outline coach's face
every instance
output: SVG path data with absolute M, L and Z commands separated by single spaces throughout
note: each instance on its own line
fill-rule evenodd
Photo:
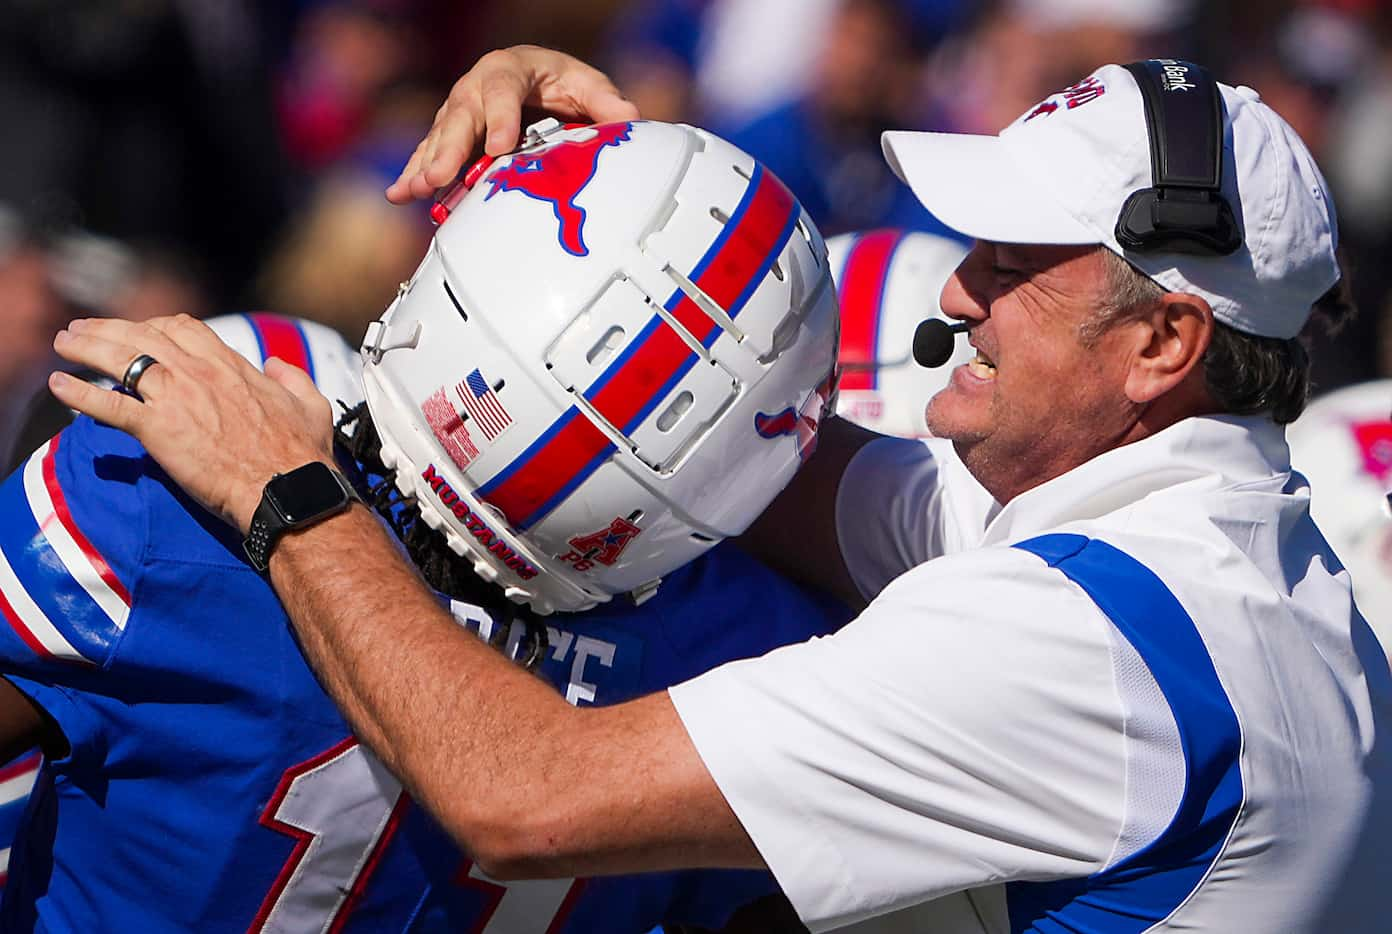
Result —
M 971 472 L 1001 503 L 1124 442 L 1136 419 L 1136 406 L 1127 396 L 1126 387 L 1132 347 L 1124 328 L 1107 330 L 1090 343 L 1084 340 L 1083 325 L 1096 314 L 1108 295 L 1101 247 L 1018 245 L 978 242 L 945 286 L 941 303 L 945 314 L 974 323 L 969 335 L 978 356 L 954 371 L 949 385 L 931 400 L 925 413 L 930 430 L 937 436 L 951 439 Z

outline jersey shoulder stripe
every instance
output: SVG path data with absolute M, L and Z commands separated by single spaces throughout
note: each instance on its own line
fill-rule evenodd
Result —
M 124 627 L 131 605 L 131 596 L 105 559 L 84 534 L 74 520 L 65 495 L 56 473 L 56 459 L 62 436 L 58 435 L 43 446 L 27 461 L 24 470 L 24 484 L 31 512 L 65 567 L 119 629 Z
M 19 757 L 0 769 L 0 888 L 6 883 L 12 844 L 19 830 L 28 798 L 34 786 L 42 760 L 41 754 L 37 749 Z
M 36 749 L 23 754 L 0 768 L 0 808 L 24 801 L 30 792 L 42 760 L 42 753 Z
M 0 492 L 0 515 L 4 515 L 4 527 L 0 534 L 0 609 L 11 629 L 34 653 L 44 658 L 97 665 L 104 664 L 116 640 L 125 629 L 131 606 L 130 591 L 103 554 L 78 525 L 58 476 L 57 463 L 64 435 L 59 435 L 38 449 Z
M 1020 882 L 1007 884 L 1011 930 L 1053 934 L 1065 931 L 1143 932 L 1163 922 L 1192 896 L 1216 865 L 1241 811 L 1244 795 L 1241 760 L 1243 742 L 1241 724 L 1197 625 L 1161 578 L 1141 562 L 1106 542 L 1075 534 L 1049 534 L 1013 546 L 1041 557 L 1082 589 L 1140 655 L 1173 714 L 1184 759 L 1184 788 L 1177 808 L 1163 832 L 1137 852 L 1087 878 L 1038 883 Z

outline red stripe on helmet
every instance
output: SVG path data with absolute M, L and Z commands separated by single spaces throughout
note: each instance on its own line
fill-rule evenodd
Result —
M 760 168 L 751 182 L 752 193 L 746 195 L 726 229 L 693 272 L 693 283 L 734 319 L 763 278 L 788 237 L 797 207 L 793 197 L 774 176 Z M 696 360 L 693 351 L 674 330 L 659 320 L 648 335 L 617 361 L 585 394 L 597 411 L 622 431 L 629 432 L 669 393 L 672 384 Z M 719 337 L 720 328 L 686 292 L 677 291 L 666 305 L 679 324 L 706 347 Z
M 795 199 L 775 177 L 758 166 L 738 208 L 693 272 L 692 281 L 734 318 L 764 278 L 791 233 L 799 211 Z M 515 528 L 525 528 L 541 519 L 603 462 L 612 447 L 608 438 L 582 415 L 567 413 L 541 439 L 478 491 L 480 498 L 501 510 Z M 585 397 L 608 422 L 627 434 L 634 430 L 697 359 L 695 352 L 659 315 L 585 392 Z M 720 326 L 680 289 L 665 305 L 672 317 L 706 347 L 721 334 Z
M 843 368 L 840 384 L 840 390 L 864 390 L 876 388 L 877 382 L 878 338 L 885 287 L 892 258 L 905 234 L 897 230 L 879 230 L 864 234 L 855 241 L 848 252 L 838 291 L 841 319 L 839 359 Z
M 538 520 L 595 469 L 613 449 L 608 437 L 573 407 L 501 474 L 490 491 L 487 485 L 478 491 L 480 499 L 500 509 L 512 527 L 525 529 Z
M 279 316 L 265 313 L 252 313 L 247 316 L 258 334 L 266 359 L 273 356 L 300 369 L 313 376 L 313 370 L 305 335 L 295 323 Z

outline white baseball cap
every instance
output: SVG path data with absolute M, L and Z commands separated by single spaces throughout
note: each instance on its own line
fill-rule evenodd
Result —
M 1132 193 L 1152 186 L 1151 153 L 1142 93 L 1130 71 L 1108 64 L 1071 88 L 1051 96 L 995 136 L 898 131 L 884 133 L 882 143 L 889 164 L 928 209 L 949 226 L 975 239 L 1012 243 L 1105 245 L 1169 291 L 1197 294 L 1209 302 L 1217 319 L 1239 330 L 1261 336 L 1289 338 L 1300 332 L 1314 303 L 1338 280 L 1334 205 L 1313 158 L 1296 133 L 1249 88 L 1219 85 L 1225 112 L 1222 190 L 1237 216 L 1244 242 L 1228 256 L 1126 250 L 1117 240 L 1115 228 L 1121 208 Z

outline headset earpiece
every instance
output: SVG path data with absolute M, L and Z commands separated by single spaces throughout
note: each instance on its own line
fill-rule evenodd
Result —
M 1221 191 L 1223 151 L 1223 102 L 1216 82 L 1204 67 L 1173 59 L 1152 59 L 1123 66 L 1134 76 L 1143 95 L 1152 162 L 1152 187 L 1134 192 L 1123 205 L 1115 229 L 1117 240 L 1125 249 L 1143 253 L 1164 251 L 1220 255 L 1232 254 L 1242 245 L 1242 235 L 1233 209 Z

